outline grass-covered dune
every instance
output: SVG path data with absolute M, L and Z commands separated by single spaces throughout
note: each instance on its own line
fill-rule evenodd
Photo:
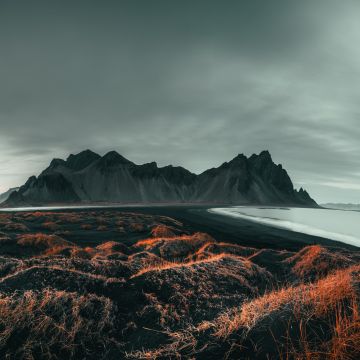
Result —
M 0 213 L 0 358 L 9 359 L 257 359 L 360 359 L 360 251 L 317 245 L 306 246 L 298 251 L 252 247 L 216 239 L 167 216 L 105 210 L 84 211 Z

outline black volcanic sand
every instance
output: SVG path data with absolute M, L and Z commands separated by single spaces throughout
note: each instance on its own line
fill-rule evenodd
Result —
M 308 349 L 324 353 L 340 342 L 333 330 L 334 322 L 341 314 L 350 326 L 341 341 L 346 344 L 344 359 L 359 359 L 360 328 L 355 310 L 360 298 L 360 252 L 358 248 L 328 240 L 265 226 L 247 221 L 209 213 L 206 206 L 144 206 L 140 207 L 68 209 L 14 212 L 0 212 L 0 336 L 0 359 L 199 359 L 279 359 L 279 352 L 288 354 L 286 358 L 309 359 L 298 355 L 304 351 L 299 332 L 304 331 Z M 244 308 L 248 316 L 237 321 Z M 288 348 L 288 337 L 294 348 Z
M 211 213 L 206 210 L 210 207 L 159 207 L 135 209 L 139 212 L 153 214 L 170 216 L 182 222 L 188 227 L 190 231 L 199 231 L 208 233 L 219 241 L 224 241 L 234 243 L 239 245 L 260 248 L 283 249 L 296 251 L 308 245 L 312 245 L 316 244 L 328 246 L 338 246 L 351 249 L 356 249 L 356 247 L 340 242 L 323 238 L 264 225 L 242 219 L 237 219 L 223 215 Z
M 272 227 L 242 219 L 237 219 L 223 215 L 216 214 L 208 212 L 209 206 L 180 205 L 178 206 L 150 206 L 128 207 L 100 208 L 92 209 L 92 211 L 103 211 L 124 212 L 167 216 L 173 218 L 182 222 L 185 228 L 191 233 L 199 231 L 207 233 L 219 241 L 223 241 L 240 245 L 258 248 L 269 248 L 269 249 L 297 251 L 305 246 L 319 244 L 319 245 L 340 247 L 348 249 L 357 249 L 357 247 L 337 241 L 324 238 L 291 231 L 284 229 Z M 132 243 L 134 239 L 137 240 L 137 235 L 123 240 L 128 243 Z M 87 210 L 75 209 L 63 210 L 64 211 L 82 212 Z M 97 233 L 94 233 L 94 243 L 100 240 Z M 88 235 L 87 241 L 91 241 Z

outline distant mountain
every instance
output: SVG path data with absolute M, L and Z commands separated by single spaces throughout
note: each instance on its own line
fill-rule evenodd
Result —
M 343 203 L 324 203 L 326 204 L 321 204 L 322 207 L 333 209 L 347 210 L 351 210 L 360 211 L 360 204 L 356 204 L 348 203 L 347 204 Z
M 12 193 L 18 190 L 19 190 L 18 186 L 17 188 L 11 188 L 7 191 L 1 194 L 0 195 L 0 204 L 6 201 Z
M 33 176 L 17 191 L 11 194 L 6 203 L 7 207 L 28 204 L 35 205 L 57 203 L 90 203 L 99 202 L 122 203 L 158 203 L 162 202 L 179 203 L 261 204 L 273 204 L 305 206 L 316 206 L 315 202 L 303 188 L 298 191 L 294 189 L 292 182 L 287 173 L 281 166 L 274 163 L 269 152 L 265 151 L 248 158 L 244 155 L 240 155 L 216 168 L 209 169 L 199 175 L 192 173 L 184 168 L 171 166 L 159 167 L 155 162 L 139 165 L 133 163 L 114 151 L 108 153 L 102 157 L 90 150 L 86 150 L 76 155 L 70 155 L 66 161 L 61 159 L 54 159 L 47 168 L 37 177 Z

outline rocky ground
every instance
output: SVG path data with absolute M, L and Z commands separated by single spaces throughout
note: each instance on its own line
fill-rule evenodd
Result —
M 0 213 L 0 358 L 15 359 L 235 359 L 358 359 L 360 355 L 360 318 L 359 307 L 360 285 L 360 251 L 319 245 L 306 246 L 297 251 L 257 248 L 217 240 L 205 233 L 191 231 L 178 220 L 165 216 L 106 210 L 89 210 L 85 211 Z

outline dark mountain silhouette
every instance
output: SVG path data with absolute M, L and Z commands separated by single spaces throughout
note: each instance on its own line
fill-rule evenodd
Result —
M 48 168 L 43 171 L 38 177 L 33 176 L 17 191 L 11 194 L 4 205 L 11 206 L 30 204 L 71 203 L 87 202 L 144 203 L 170 202 L 241 204 L 277 204 L 307 206 L 316 206 L 315 202 L 304 189 L 295 190 L 291 180 L 286 171 L 281 166 L 274 163 L 268 151 L 263 151 L 258 155 L 254 154 L 248 158 L 242 154 L 216 168 L 209 169 L 199 175 L 194 174 L 184 168 L 170 166 L 160 167 L 154 162 L 141 165 L 137 165 L 126 159 L 115 151 L 111 151 L 102 157 L 90 150 L 86 150 L 76 155 L 70 155 L 66 161 L 59 159 L 54 159 Z

